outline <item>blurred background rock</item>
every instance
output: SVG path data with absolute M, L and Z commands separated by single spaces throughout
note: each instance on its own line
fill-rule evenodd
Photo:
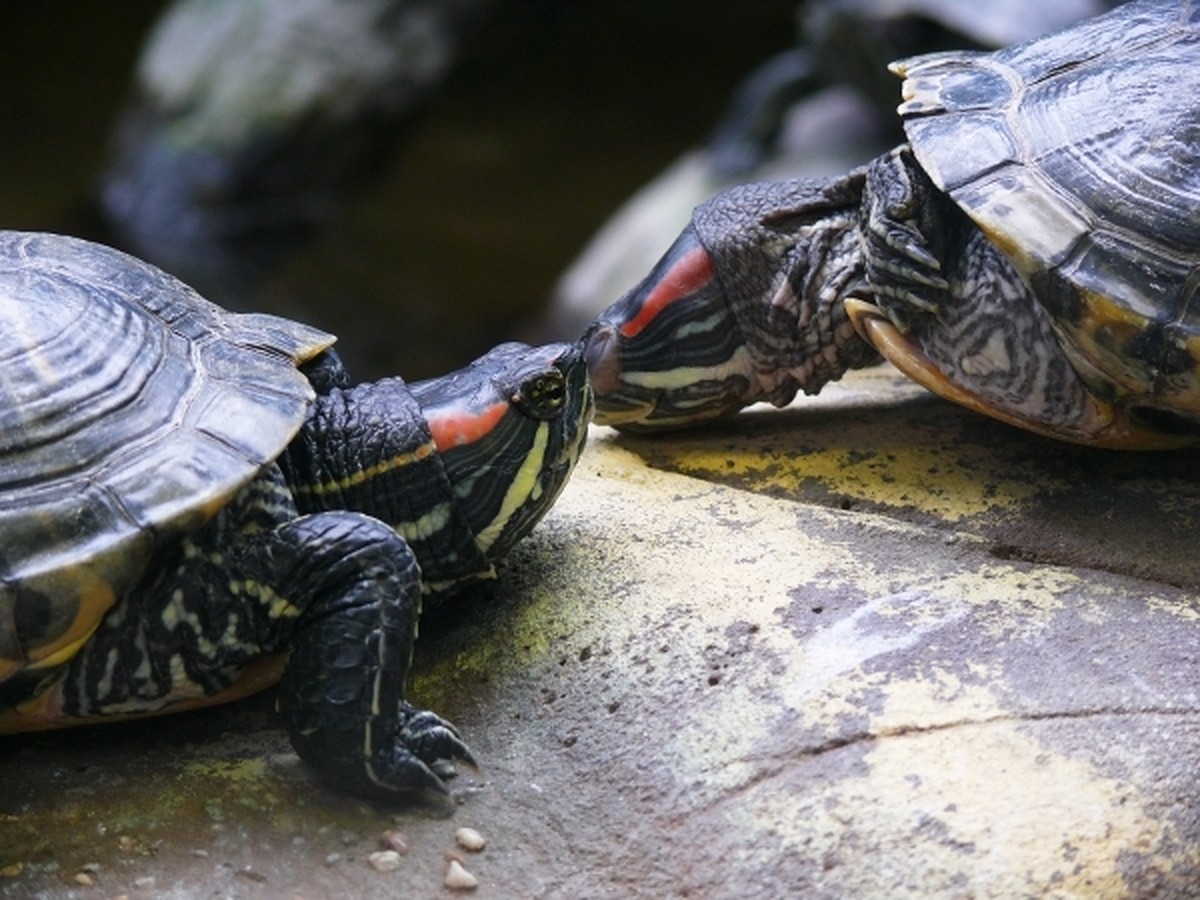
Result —
M 682 150 L 702 140 L 738 80 L 761 60 L 794 41 L 794 3 L 765 0 L 743 7 L 702 0 L 677 19 L 635 0 L 582 4 L 542 0 L 460 0 L 456 3 L 359 0 L 195 0 L 88 5 L 54 0 L 9 9 L 0 72 L 0 220 L 2 227 L 69 231 L 107 240 L 166 266 L 219 302 L 286 313 L 336 331 L 354 372 L 365 377 L 396 371 L 416 378 L 459 364 L 500 339 L 532 335 L 556 276 L 607 214 Z M 365 97 L 353 98 L 278 75 L 270 53 L 299 65 L 301 53 L 367 60 L 372 51 L 346 48 L 353 23 L 367 23 L 369 43 L 384 29 L 403 36 L 425 59 L 421 67 L 379 64 L 380 80 L 334 75 Z M 259 123 L 258 130 L 216 118 L 204 103 L 231 105 L 227 91 L 235 63 L 251 72 L 252 97 L 269 80 L 368 114 L 336 116 L 320 103 L 297 115 L 237 115 Z M 228 147 L 195 140 L 203 119 L 211 131 L 236 137 Z M 329 63 L 306 68 L 319 79 L 337 70 Z M 189 71 L 205 90 L 177 83 Z M 352 126 L 334 139 L 329 122 Z M 215 66 L 201 60 L 206 49 L 218 57 Z
M 336 331 L 352 371 L 364 378 L 397 371 L 415 379 L 458 365 L 502 339 L 568 338 L 647 270 L 699 201 L 736 180 L 842 171 L 897 141 L 894 81 L 884 67 L 891 58 L 948 46 L 988 46 L 1029 36 L 1110 5 L 1100 0 L 992 0 L 759 0 L 751 5 L 695 0 L 685 10 L 625 0 L 586 5 L 556 0 L 136 0 L 113 6 L 50 0 L 8 10 L 8 48 L 0 67 L 0 226 L 72 232 L 107 241 L 159 264 L 226 306 L 276 311 Z

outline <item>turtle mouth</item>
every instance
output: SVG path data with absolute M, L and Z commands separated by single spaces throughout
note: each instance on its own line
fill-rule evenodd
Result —
M 598 319 L 588 330 L 583 339 L 583 358 L 587 366 L 592 387 L 597 396 L 606 397 L 618 391 L 621 385 L 621 365 L 619 340 L 615 328 L 609 323 Z
M 553 468 L 563 470 L 559 477 L 565 482 L 578 459 L 586 442 L 588 427 L 596 415 L 595 390 L 586 360 L 586 346 L 581 342 L 568 345 L 555 363 L 565 376 L 566 405 L 562 413 L 562 432 L 561 448 Z
M 594 420 L 596 424 L 614 426 L 645 419 L 651 416 L 660 404 L 657 394 L 641 395 L 623 378 L 625 371 L 622 361 L 621 341 L 616 329 L 611 323 L 597 319 L 583 337 L 583 354 L 595 399 Z
M 688 354 L 656 352 L 656 341 L 646 345 L 622 335 L 617 325 L 602 318 L 592 325 L 584 337 L 584 354 L 595 395 L 595 423 L 633 432 L 650 432 L 689 426 L 733 412 L 750 402 L 760 391 L 757 375 L 748 349 L 742 343 L 723 349 L 720 354 L 709 354 L 707 344 Z

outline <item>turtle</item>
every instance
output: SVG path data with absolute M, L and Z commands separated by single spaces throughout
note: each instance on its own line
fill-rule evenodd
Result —
M 907 141 L 840 177 L 756 183 L 734 187 L 695 209 L 690 223 L 645 278 L 594 320 L 584 337 L 597 407 L 596 422 L 636 431 L 686 425 L 730 413 L 761 399 L 781 406 L 883 356 L 905 374 L 944 398 L 1030 431 L 1089 446 L 1138 449 L 1195 445 L 1200 437 L 1200 143 L 1200 5 L 1182 0 L 1138 0 L 1061 31 L 993 52 L 942 52 L 901 60 L 891 67 L 903 80 L 899 110 Z
M 421 606 L 495 573 L 498 560 L 539 521 L 565 484 L 584 445 L 592 401 L 580 344 L 500 344 L 458 372 L 409 384 L 398 376 L 352 385 L 328 332 L 267 313 L 229 312 L 151 264 L 104 245 L 53 233 L 0 231 L 0 732 L 25 731 L 179 711 L 230 700 L 278 683 L 276 707 L 297 754 L 321 777 L 343 791 L 379 798 L 445 797 L 453 762 L 476 763 L 454 726 L 406 700 L 406 683 Z
M 569 334 L 581 330 L 657 260 L 689 219 L 695 205 L 740 182 L 835 175 L 868 161 L 903 140 L 900 120 L 880 110 L 895 108 L 895 82 L 885 66 L 889 60 L 942 49 L 992 49 L 1034 37 L 1112 8 L 1118 0 L 1064 0 L 1051 4 L 1038 0 L 806 0 L 798 10 L 797 43 L 765 60 L 737 85 L 706 141 L 684 153 L 613 212 L 555 284 L 548 334 Z

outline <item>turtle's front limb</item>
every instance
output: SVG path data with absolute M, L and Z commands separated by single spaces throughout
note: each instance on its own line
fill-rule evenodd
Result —
M 241 553 L 240 568 L 272 586 L 277 596 L 263 598 L 273 623 L 289 620 L 291 655 L 281 682 L 277 703 L 296 751 L 324 778 L 342 789 L 367 796 L 412 792 L 434 797 L 447 793 L 432 765 L 442 760 L 460 760 L 473 767 L 476 763 L 454 727 L 431 712 L 415 709 L 404 698 L 421 603 L 420 572 L 408 544 L 389 526 L 363 514 L 338 511 L 300 517 L 253 541 Z
M 943 215 L 950 201 L 941 194 L 915 162 L 910 148 L 903 146 L 874 160 L 868 167 L 862 212 L 862 228 L 869 298 L 904 332 L 914 317 L 936 315 L 946 305 L 949 286 L 942 270 L 947 246 L 956 236 L 947 232 L 963 218 L 960 214 Z
M 334 511 L 295 518 L 286 489 L 276 473 L 253 484 L 200 533 L 187 540 L 146 585 L 115 605 L 48 695 L 46 716 L 96 720 L 161 713 L 223 702 L 270 686 L 283 668 L 278 705 L 297 751 L 326 779 L 348 791 L 376 796 L 404 792 L 445 795 L 445 787 L 430 766 L 441 760 L 475 761 L 450 724 L 405 702 L 404 694 L 421 603 L 420 573 L 409 545 L 385 523 L 358 512 Z
M 917 165 L 908 147 L 902 147 L 873 161 L 868 170 L 863 209 L 869 293 L 846 302 L 856 329 L 907 376 L 948 400 L 1034 432 L 1083 443 L 1119 445 L 1133 432 L 1111 432 L 1112 408 L 1081 378 L 1057 337 L 1051 318 L 1033 289 L 1003 254 L 951 199 L 939 191 Z

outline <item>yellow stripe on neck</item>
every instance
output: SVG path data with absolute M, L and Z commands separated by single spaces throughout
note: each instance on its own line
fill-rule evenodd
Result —
M 550 428 L 549 423 L 543 421 L 538 427 L 529 451 L 505 494 L 502 504 L 496 516 L 476 537 L 477 545 L 485 555 L 501 534 L 514 513 L 530 500 L 535 500 L 540 496 L 542 487 L 539 481 L 548 444 Z
M 405 466 L 420 462 L 436 451 L 434 442 L 427 442 L 414 450 L 401 454 L 351 473 L 340 479 L 322 483 L 296 485 L 293 489 L 294 493 L 312 495 L 323 495 L 337 493 L 363 484 L 370 480 Z

